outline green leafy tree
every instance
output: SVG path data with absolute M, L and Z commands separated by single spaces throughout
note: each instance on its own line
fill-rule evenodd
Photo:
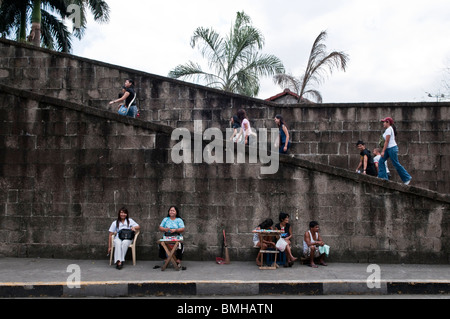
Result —
M 349 56 L 343 52 L 334 51 L 328 54 L 326 45 L 323 43 L 327 36 L 326 31 L 322 31 L 313 44 L 306 69 L 304 75 L 298 78 L 290 74 L 279 74 L 274 76 L 274 81 L 283 88 L 287 88 L 299 95 L 299 103 L 304 102 L 304 96 L 309 96 L 316 100 L 317 103 L 322 103 L 323 99 L 321 94 L 318 90 L 311 88 L 313 82 L 319 86 L 323 81 L 328 72 L 331 74 L 334 68 L 341 69 L 346 72 Z
M 180 65 L 175 68 L 169 73 L 169 77 L 174 78 L 178 78 L 193 79 L 198 82 L 204 81 L 207 86 L 253 97 L 258 95 L 260 87 L 260 77 L 265 76 L 271 77 L 276 74 L 284 72 L 284 67 L 281 61 L 274 55 L 261 54 L 259 51 L 264 47 L 264 38 L 260 31 L 252 26 L 250 17 L 243 12 L 238 12 L 236 18 L 234 25 L 227 36 L 223 37 L 213 29 L 200 27 L 196 29 L 191 40 L 192 49 L 198 46 L 203 57 L 208 60 L 209 71 L 204 71 L 200 65 L 191 61 L 184 65 Z
M 84 34 L 86 27 L 86 12 L 89 8 L 97 22 L 105 22 L 109 21 L 109 8 L 106 2 L 101 0 L 0 0 L 0 34 L 4 37 L 9 37 L 21 41 L 29 41 L 36 45 L 64 52 L 70 52 L 72 46 L 71 43 L 72 35 L 80 39 Z M 64 23 L 64 18 L 74 17 L 75 22 L 73 26 L 72 34 Z M 27 38 L 27 34 L 28 28 L 30 32 Z

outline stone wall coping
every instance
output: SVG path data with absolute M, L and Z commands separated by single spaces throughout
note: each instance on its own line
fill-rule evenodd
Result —
M 0 85 L 0 92 L 11 94 L 18 97 L 30 99 L 38 102 L 66 108 L 103 118 L 109 120 L 117 121 L 131 125 L 138 126 L 145 129 L 159 133 L 168 134 L 170 135 L 174 129 L 169 126 L 150 122 L 123 116 L 117 113 L 80 104 L 73 102 L 63 100 L 53 97 L 40 94 L 33 92 L 15 88 L 1 84 Z
M 204 86 L 167 77 L 129 68 L 100 61 L 86 58 L 67 53 L 55 51 L 45 48 L 37 47 L 31 44 L 14 41 L 2 38 L 0 38 L 0 43 L 2 42 L 6 44 L 24 48 L 30 50 L 34 50 L 55 56 L 65 58 L 73 59 L 85 62 L 94 65 L 107 68 L 114 69 L 128 73 L 132 73 L 141 76 L 148 77 L 180 85 L 212 92 L 218 94 L 226 95 L 234 98 L 245 99 L 255 102 L 269 105 L 278 106 L 279 104 L 274 103 L 255 98 L 240 95 L 233 93 Z
M 382 105 L 386 107 L 405 107 L 416 108 L 441 106 L 450 107 L 450 102 L 364 102 L 334 103 L 327 103 L 317 104 L 313 103 L 307 104 L 280 104 L 257 98 L 254 98 L 203 86 L 195 83 L 187 82 L 142 71 L 87 58 L 82 57 L 67 53 L 60 52 L 35 46 L 27 43 L 23 43 L 2 38 L 0 38 L 0 42 L 5 44 L 43 52 L 51 55 L 83 61 L 97 66 L 115 69 L 128 73 L 133 73 L 140 76 L 148 77 L 185 86 L 235 98 L 242 99 L 266 106 L 281 108 L 338 108 L 376 108 Z

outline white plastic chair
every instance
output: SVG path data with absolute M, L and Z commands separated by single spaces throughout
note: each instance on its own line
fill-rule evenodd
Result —
M 136 264 L 136 242 L 138 237 L 140 233 L 140 231 L 136 231 L 135 234 L 132 244 L 128 247 L 132 249 L 132 253 L 133 265 L 134 267 Z M 110 261 L 110 265 L 112 265 L 112 261 L 114 254 L 114 248 L 115 248 L 114 244 L 114 240 L 116 233 L 114 233 L 114 236 L 111 236 L 111 244 Z

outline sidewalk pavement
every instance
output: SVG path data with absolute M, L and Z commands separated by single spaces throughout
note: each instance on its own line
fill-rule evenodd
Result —
M 200 262 L 196 261 L 186 261 L 182 264 L 188 269 L 178 271 L 170 267 L 163 272 L 159 269 L 152 269 L 156 265 L 162 266 L 162 261 L 137 261 L 136 267 L 129 262 L 119 271 L 106 260 L 73 260 L 0 258 L 0 298 L 41 297 L 132 297 L 155 296 L 234 296 L 303 295 L 349 295 L 450 294 L 450 265 L 425 265 L 385 264 L 379 265 L 330 263 L 328 267 L 320 266 L 317 270 L 297 263 L 291 268 L 280 267 L 276 270 L 261 270 L 252 262 L 233 262 L 228 265 L 219 265 L 211 261 Z

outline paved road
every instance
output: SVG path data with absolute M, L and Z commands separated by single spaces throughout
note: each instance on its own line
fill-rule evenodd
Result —
M 213 262 L 199 262 L 185 261 L 186 271 L 176 271 L 170 268 L 163 272 L 159 269 L 152 269 L 156 265 L 161 265 L 161 261 L 138 261 L 135 267 L 128 263 L 121 271 L 111 267 L 106 260 L 69 260 L 0 258 L 0 297 L 26 297 L 31 296 L 48 297 L 74 296 L 79 297 L 123 297 L 165 296 L 249 296 L 286 295 L 290 296 L 355 295 L 446 295 L 450 294 L 450 265 L 402 265 L 334 264 L 316 269 L 297 264 L 290 268 L 280 268 L 276 270 L 261 270 L 252 262 L 234 262 L 229 265 L 218 265 Z

